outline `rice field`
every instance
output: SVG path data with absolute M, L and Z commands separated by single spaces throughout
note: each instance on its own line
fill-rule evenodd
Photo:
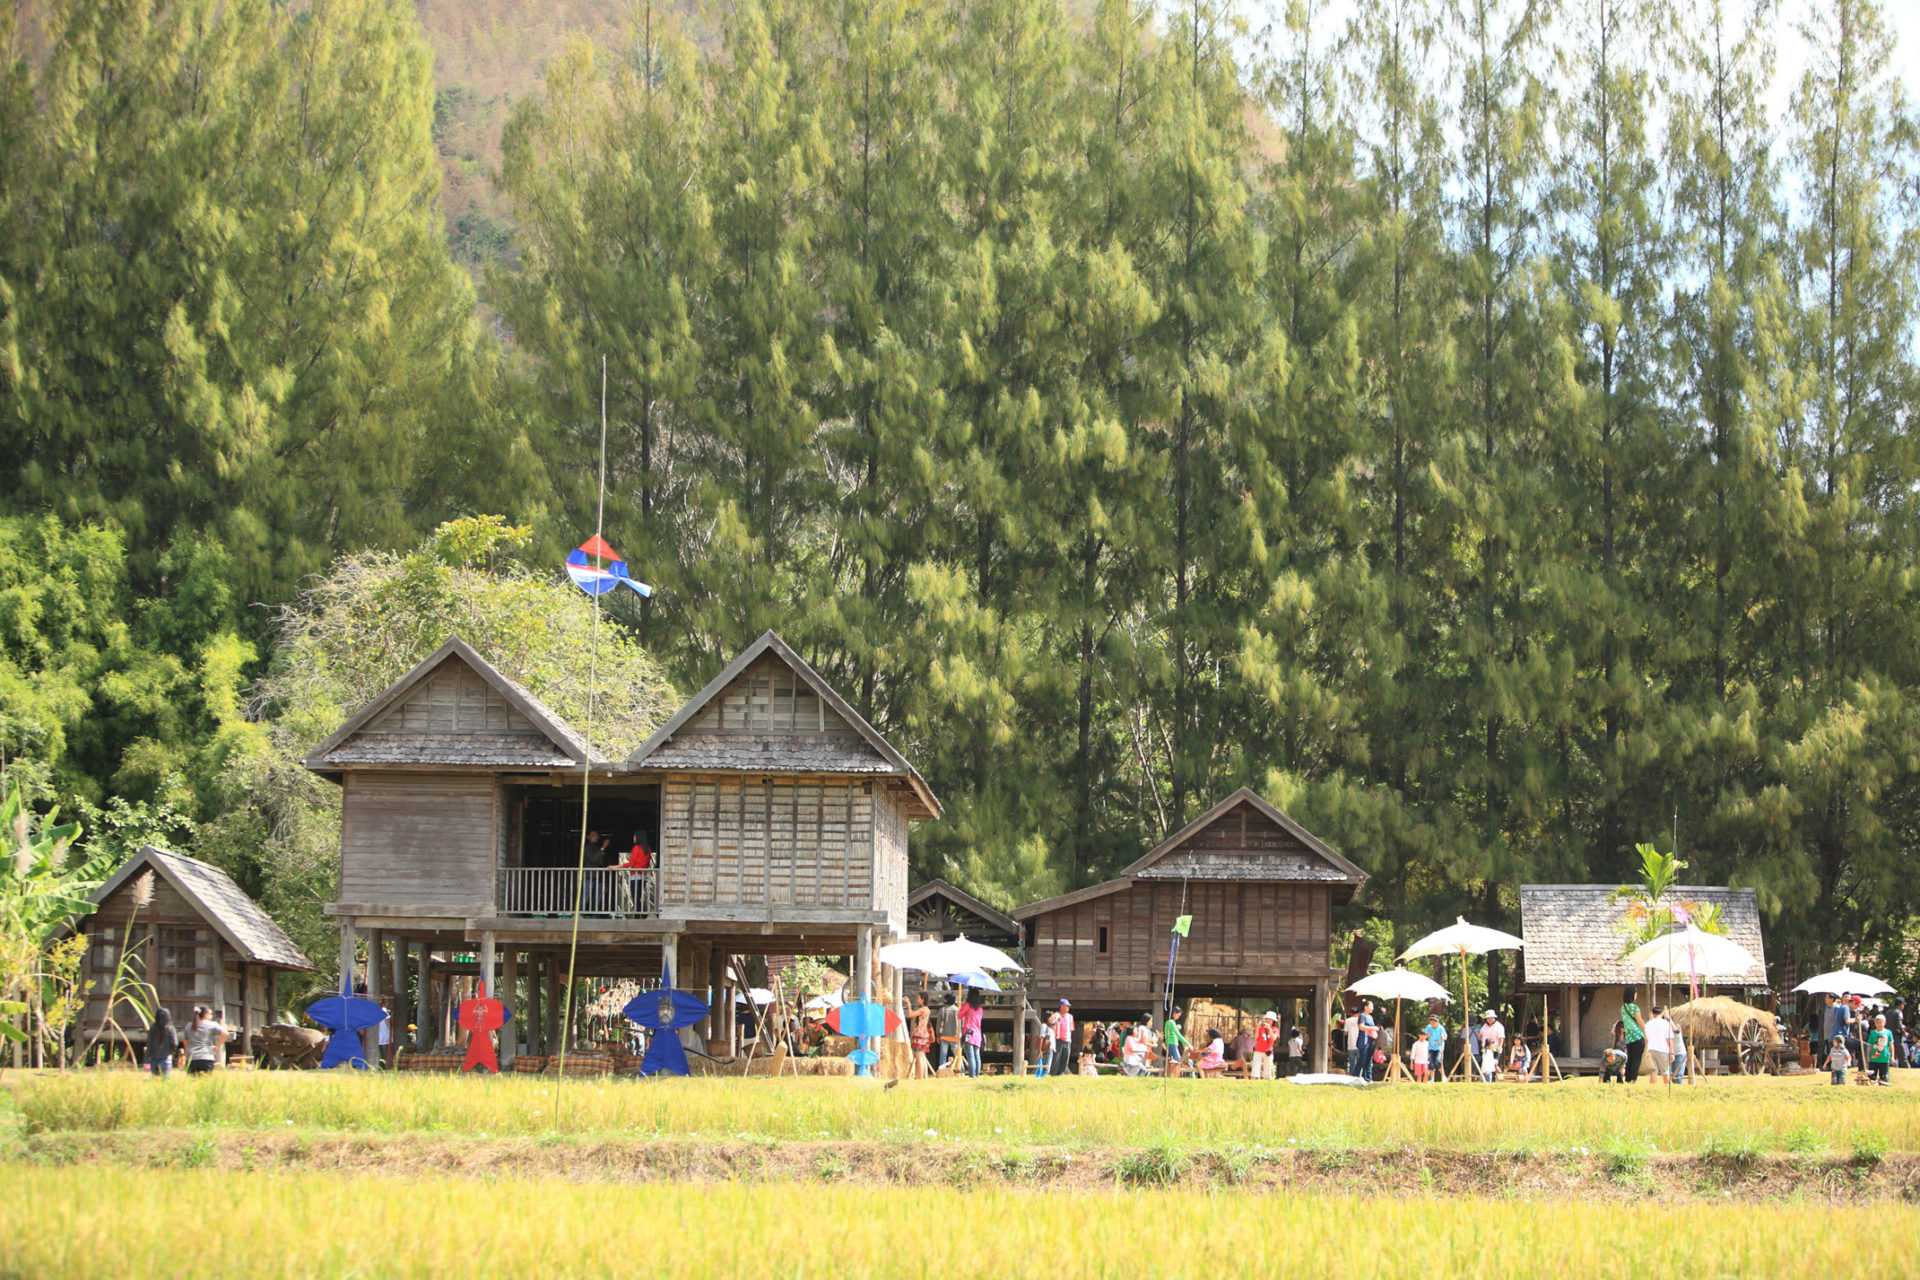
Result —
M 960 1275 L 1153 1277 L 1229 1270 L 1253 1274 L 1460 1275 L 1540 1261 L 1558 1276 L 1758 1275 L 1781 1267 L 1846 1267 L 1859 1239 L 1902 1238 L 1920 1227 L 1920 1071 L 1900 1074 L 1895 1089 L 1831 1088 L 1821 1076 L 1722 1080 L 1688 1088 L 1510 1085 L 1357 1090 L 1239 1082 L 1118 1080 L 859 1082 L 843 1079 L 629 1081 L 251 1072 L 158 1081 L 129 1072 L 13 1073 L 0 1085 L 0 1276 L 210 1275 L 291 1276 L 601 1275 L 656 1270 L 691 1277 Z M 211 1254 L 192 1241 L 201 1227 L 219 1231 Z
M 0 1084 L 0 1122 L 10 1104 L 16 1126 L 27 1133 L 74 1133 L 202 1127 L 481 1137 L 683 1138 L 1126 1147 L 1256 1144 L 1273 1147 L 1482 1152 L 1550 1152 L 1628 1144 L 1644 1152 L 1690 1154 L 1727 1141 L 1756 1152 L 1847 1151 L 1864 1143 L 1890 1153 L 1920 1153 L 1920 1072 L 1899 1072 L 1895 1089 L 1831 1088 L 1822 1076 L 1721 1080 L 1683 1088 L 1602 1086 L 1590 1079 L 1562 1084 L 1403 1086 L 1358 1090 L 1199 1080 L 945 1080 L 884 1086 L 841 1079 L 556 1082 L 540 1078 L 237 1072 L 208 1078 L 155 1081 L 128 1071 L 11 1077 Z
M 1521 1202 L 1420 1198 L 1264 1197 L 1157 1192 L 1038 1193 L 763 1186 L 621 1188 L 617 1194 L 557 1182 L 360 1180 L 312 1174 L 233 1176 L 199 1171 L 37 1170 L 0 1166 L 0 1272 L 70 1277 L 246 1274 L 253 1277 L 669 1274 L 682 1277 L 983 1275 L 1023 1277 L 1337 1273 L 1354 1277 L 1493 1273 L 1519 1266 L 1557 1276 L 1757 1275 L 1783 1268 L 1848 1275 L 1863 1241 L 1905 1240 L 1920 1224 L 1920 1209 L 1725 1205 L 1690 1222 L 1657 1209 L 1569 1203 L 1549 1213 Z

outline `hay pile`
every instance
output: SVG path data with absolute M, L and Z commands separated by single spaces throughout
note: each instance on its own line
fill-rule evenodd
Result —
M 1768 1011 L 1746 1004 L 1727 996 L 1709 996 L 1684 1003 L 1669 1010 L 1669 1016 L 1690 1043 L 1737 1039 L 1749 1020 L 1757 1020 L 1766 1042 L 1769 1046 L 1782 1044 L 1775 1016 Z

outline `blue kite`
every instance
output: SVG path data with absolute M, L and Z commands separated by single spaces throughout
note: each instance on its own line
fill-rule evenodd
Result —
M 639 1069 L 640 1076 L 663 1074 L 686 1076 L 690 1074 L 690 1066 L 676 1033 L 681 1029 L 698 1023 L 708 1015 L 709 1007 L 705 1000 L 689 992 L 664 988 L 637 996 L 624 1007 L 623 1014 L 629 1020 L 649 1029 L 648 1046 Z
M 324 1069 L 347 1066 L 362 1070 L 370 1069 L 359 1032 L 378 1025 L 388 1016 L 379 1004 L 366 998 L 342 993 L 323 996 L 306 1009 L 307 1017 L 331 1032 L 320 1066 Z
M 654 592 L 651 586 L 630 576 L 627 564 L 617 551 L 597 533 L 567 555 L 567 571 L 574 584 L 591 596 L 605 595 L 624 584 L 644 598 L 650 598 Z

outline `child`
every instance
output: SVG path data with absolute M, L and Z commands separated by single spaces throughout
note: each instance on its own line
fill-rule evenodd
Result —
M 1851 1063 L 1851 1056 L 1844 1037 L 1835 1037 L 1829 1041 L 1829 1049 L 1827 1057 L 1827 1065 L 1831 1072 L 1831 1083 L 1837 1086 L 1846 1084 L 1846 1072 Z
M 1522 1038 L 1516 1039 L 1510 1060 L 1510 1071 L 1514 1080 L 1523 1080 L 1527 1078 L 1531 1064 L 1531 1055 L 1526 1041 Z
M 1289 1076 L 1301 1074 L 1305 1064 L 1304 1038 L 1301 1029 L 1294 1025 L 1290 1030 L 1287 1045 L 1287 1072 Z
M 1409 1052 L 1409 1058 L 1415 1083 L 1424 1083 L 1428 1080 L 1430 1045 L 1424 1034 L 1415 1038 Z
M 1431 1078 L 1436 1081 L 1444 1077 L 1445 1069 L 1445 1051 L 1447 1036 L 1447 1031 L 1438 1014 L 1430 1014 L 1424 1035 L 1428 1048 L 1427 1053 Z
M 1874 1016 L 1872 1027 L 1866 1038 L 1866 1060 L 1873 1082 L 1882 1086 L 1890 1086 L 1890 1072 L 1893 1056 L 1893 1034 L 1887 1029 L 1885 1014 Z

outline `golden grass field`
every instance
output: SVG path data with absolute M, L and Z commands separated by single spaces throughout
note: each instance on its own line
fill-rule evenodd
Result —
M 758 1276 L 1100 1276 L 1231 1275 L 1453 1276 L 1525 1268 L 1528 1274 L 1579 1277 L 1763 1275 L 1779 1270 L 1848 1274 L 1860 1241 L 1908 1239 L 1920 1212 L 1734 1205 L 1703 1212 L 1693 1227 L 1651 1206 L 1644 1214 L 1611 1205 L 1568 1204 L 1549 1213 L 1520 1202 L 1227 1196 L 1166 1192 L 1040 1193 L 761 1186 L 594 1188 L 561 1182 L 353 1180 L 321 1175 L 223 1175 L 203 1172 L 0 1168 L 0 1272 L 37 1276 L 423 1276 L 666 1275 L 730 1280 Z M 201 1227 L 218 1229 L 217 1246 L 195 1242 Z
M 1920 1224 L 1920 1072 L 1902 1074 L 1895 1089 L 1830 1088 L 1821 1077 L 1721 1081 L 1688 1088 L 1512 1085 L 1352 1090 L 1209 1081 L 942 1081 L 886 1087 L 847 1080 L 565 1081 L 539 1079 L 242 1072 L 195 1080 L 99 1072 L 0 1076 L 0 1276 L 432 1276 L 672 1274 L 678 1276 L 1184 1276 L 1224 1269 L 1235 1274 L 1456 1275 L 1521 1267 L 1558 1276 L 1739 1276 L 1852 1266 L 1859 1240 L 1907 1239 Z M 1087 1152 L 1080 1177 L 1031 1178 L 1034 1150 Z M 1423 1167 L 1466 1163 L 1479 1180 L 1428 1183 Z M 733 1161 L 684 1161 L 675 1151 L 731 1150 Z M 192 1243 L 202 1226 L 220 1233 L 211 1252 Z M 645 1167 L 613 1157 L 650 1151 Z M 1483 1176 L 1513 1166 L 1519 1181 Z
M 1832 1088 L 1823 1076 L 1731 1078 L 1680 1088 L 1649 1084 L 1604 1087 L 1591 1078 L 1559 1084 L 1395 1086 L 1356 1090 L 1228 1081 L 1083 1079 L 907 1082 L 894 1089 L 844 1079 L 617 1081 L 552 1079 L 258 1072 L 159 1082 L 130 1071 L 17 1077 L 11 1091 L 28 1132 L 95 1132 L 187 1126 L 514 1137 L 554 1134 L 602 1136 L 1125 1146 L 1250 1144 L 1345 1148 L 1515 1152 L 1596 1149 L 1624 1140 L 1652 1153 L 1693 1153 L 1716 1141 L 1736 1139 L 1758 1151 L 1848 1150 L 1859 1140 L 1899 1154 L 1920 1152 L 1920 1072 L 1901 1072 L 1894 1089 Z

